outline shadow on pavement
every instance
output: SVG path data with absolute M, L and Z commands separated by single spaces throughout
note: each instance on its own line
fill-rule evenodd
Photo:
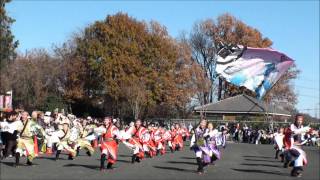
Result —
M 131 163 L 131 161 L 127 160 L 125 160 L 117 159 L 118 162 Z
M 118 162 L 131 163 L 131 162 L 132 161 L 128 160 L 117 159 L 116 161 Z M 100 161 L 100 158 L 95 159 L 98 160 Z
M 173 161 L 167 161 L 167 163 L 176 164 L 186 164 L 193 165 L 197 165 L 197 163 L 193 162 L 187 162 Z
M 1 162 L 0 164 L 5 164 L 5 165 L 13 167 L 15 163 L 13 162 Z
M 91 157 L 86 154 L 80 154 L 76 157 Z
M 274 159 L 274 157 L 258 156 L 244 156 L 242 157 L 249 158 L 259 158 L 270 159 Z
M 282 168 L 283 166 L 276 165 L 262 164 L 253 164 L 243 163 L 239 165 L 253 166 L 260 166 L 273 167 Z
M 38 159 L 46 159 L 50 160 L 55 161 L 55 157 L 48 157 L 43 156 L 35 158 Z M 60 160 L 60 159 L 59 158 L 59 160 Z
M 288 176 L 288 173 L 283 173 L 275 171 L 271 171 L 259 170 L 255 170 L 249 169 L 251 170 L 247 169 L 237 169 L 231 168 L 232 170 L 241 172 L 252 173 L 269 174 L 267 175 L 272 174 L 282 176 Z
M 197 158 L 191 157 L 182 157 L 179 159 L 191 159 L 195 160 Z
M 132 157 L 132 155 L 121 155 L 123 154 L 119 155 L 119 157 Z
M 256 161 L 269 162 L 281 162 L 278 160 L 268 160 L 254 159 L 246 159 L 248 158 L 244 159 L 244 160 L 249 161 Z
M 152 166 L 155 168 L 167 170 L 171 170 L 185 172 L 195 173 L 198 171 L 195 170 L 185 169 L 173 167 L 169 167 L 157 166 Z
M 95 165 L 91 165 L 77 164 L 67 164 L 63 166 L 66 167 L 82 167 L 95 170 L 99 170 L 101 168 L 99 166 Z
M 36 159 L 46 159 L 54 161 L 56 161 L 55 159 L 55 157 L 51 156 L 53 157 L 47 157 L 41 156 L 43 157 L 36 157 Z M 73 161 L 71 160 L 69 160 L 68 157 L 59 157 L 59 159 L 57 161 Z M 76 156 L 73 160 L 76 160 L 77 158 Z
M 0 164 L 3 164 L 9 166 L 14 167 L 15 163 L 16 162 L 1 162 Z M 38 166 L 39 164 L 34 163 L 32 164 L 34 165 L 30 166 L 24 163 L 20 163 L 19 165 L 20 167 L 23 166 L 27 167 Z

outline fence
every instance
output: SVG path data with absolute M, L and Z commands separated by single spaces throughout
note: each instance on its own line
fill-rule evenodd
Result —
M 281 121 L 269 121 L 271 120 L 266 121 L 262 121 L 246 120 L 216 120 L 206 119 L 210 122 L 212 122 L 216 124 L 234 123 L 247 124 L 247 125 L 254 124 L 261 124 L 268 125 L 273 124 L 273 126 L 286 126 L 292 123 L 291 121 L 287 122 Z M 199 124 L 200 119 L 179 119 L 161 118 L 152 118 L 154 119 L 150 119 L 149 122 L 153 121 L 165 124 L 167 124 L 171 125 L 175 123 L 183 124 L 188 125 L 190 124 L 194 126 L 198 124 Z M 310 125 L 313 126 L 320 126 L 320 122 L 312 122 L 308 124 Z

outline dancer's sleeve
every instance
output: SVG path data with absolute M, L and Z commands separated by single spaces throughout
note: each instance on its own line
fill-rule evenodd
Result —
M 30 129 L 33 135 L 35 135 L 40 136 L 38 135 L 43 136 L 44 134 L 43 135 L 44 131 L 42 128 L 40 128 L 42 127 L 35 122 L 33 121 L 29 122 L 32 123 L 30 125 Z
M 19 133 L 20 132 L 23 130 L 24 126 L 22 122 L 20 121 L 16 121 L 14 122 L 15 124 L 16 129 Z
M 307 132 L 310 131 L 311 128 L 308 126 L 300 128 L 297 128 L 292 124 L 290 128 L 293 132 L 295 134 L 302 134 Z
M 195 134 L 193 134 L 190 142 L 190 148 L 194 146 L 195 144 Z
M 114 137 L 119 140 L 120 138 L 121 140 L 121 135 L 119 129 L 115 128 L 113 131 L 113 137 Z
M 297 134 L 301 134 L 309 132 L 311 128 L 308 126 L 306 127 L 305 127 L 298 129 L 293 133 Z

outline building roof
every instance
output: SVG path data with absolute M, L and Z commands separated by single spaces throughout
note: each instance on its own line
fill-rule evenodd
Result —
M 279 106 L 274 106 L 268 105 L 264 102 L 256 99 L 250 96 L 244 94 L 240 94 L 242 95 L 239 95 L 222 100 L 215 103 L 211 103 L 201 106 L 195 107 L 194 110 L 196 112 L 203 112 L 207 114 L 267 114 L 272 115 L 287 116 L 291 116 L 289 112 L 283 109 Z

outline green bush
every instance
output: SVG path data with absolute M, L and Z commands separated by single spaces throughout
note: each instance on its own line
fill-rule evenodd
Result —
M 65 109 L 66 110 L 68 106 L 67 105 L 64 101 L 62 97 L 54 96 L 48 96 L 46 99 L 44 104 L 40 107 L 39 108 L 40 110 L 45 111 L 52 111 L 57 108 L 61 109 Z

